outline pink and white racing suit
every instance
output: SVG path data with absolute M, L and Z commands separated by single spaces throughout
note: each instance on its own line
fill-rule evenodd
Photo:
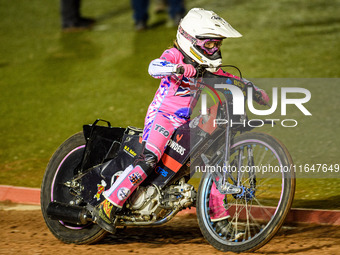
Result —
M 184 124 L 189 120 L 191 112 L 190 106 L 191 96 L 189 80 L 193 78 L 187 78 L 182 75 L 174 75 L 174 73 L 178 64 L 184 64 L 183 59 L 185 58 L 180 51 L 174 47 L 164 52 L 159 59 L 156 59 L 151 62 L 149 68 L 149 74 L 155 78 L 161 78 L 160 86 L 156 93 L 154 98 L 148 109 L 146 117 L 143 135 L 143 139 L 146 143 L 146 147 L 157 155 L 159 160 L 163 154 L 166 144 L 175 130 L 180 126 Z M 236 77 L 219 69 L 215 74 L 228 77 Z
M 149 66 L 149 73 L 152 77 L 161 79 L 160 85 L 148 109 L 145 120 L 145 124 L 143 134 L 143 140 L 145 143 L 145 148 L 153 153 L 157 156 L 157 161 L 159 161 L 163 154 L 166 146 L 174 131 L 180 126 L 189 121 L 191 112 L 190 108 L 191 94 L 189 82 L 189 78 L 183 76 L 174 74 L 178 64 L 183 64 L 184 55 L 176 48 L 172 48 L 164 51 L 160 58 L 152 61 Z M 103 193 L 105 198 L 118 207 L 122 207 L 129 196 L 148 175 L 138 163 L 135 167 L 129 166 L 113 185 L 111 188 Z M 229 217 L 229 212 L 225 209 L 223 200 L 225 196 L 220 194 L 217 190 L 215 184 L 213 184 L 210 200 L 210 212 L 212 220 L 219 220 Z M 236 77 L 219 69 L 216 74 L 228 77 Z

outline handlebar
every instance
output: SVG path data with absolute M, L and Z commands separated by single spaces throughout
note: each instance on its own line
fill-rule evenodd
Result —
M 195 66 L 196 74 L 195 78 L 199 77 L 199 76 L 203 75 L 204 72 L 206 67 L 200 65 L 196 67 Z M 175 73 L 180 75 L 184 74 L 185 70 L 183 66 L 179 65 L 178 65 Z M 255 101 L 261 101 L 262 97 L 262 94 L 256 91 L 254 91 L 254 98 L 258 99 Z M 253 83 L 246 80 L 244 81 L 243 81 L 246 86 L 251 87 L 249 86 L 254 86 Z M 212 88 L 213 87 L 207 85 L 207 84 L 200 82 L 203 85 L 207 87 L 211 90 L 216 94 L 218 93 Z M 265 106 L 270 107 L 271 107 L 271 104 L 269 103 L 264 103 Z M 219 99 L 221 103 L 221 99 L 219 97 Z

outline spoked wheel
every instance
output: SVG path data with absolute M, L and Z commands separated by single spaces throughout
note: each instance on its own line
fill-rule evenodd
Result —
M 218 222 L 212 221 L 209 205 L 210 196 L 213 185 L 212 175 L 209 173 L 204 173 L 201 180 L 198 191 L 197 214 L 199 225 L 202 233 L 211 245 L 222 251 L 231 251 L 236 252 L 253 251 L 261 247 L 265 244 L 275 235 L 282 225 L 290 209 L 293 200 L 295 189 L 295 174 L 292 167 L 293 163 L 292 159 L 284 145 L 276 139 L 266 134 L 251 132 L 236 137 L 231 147 L 230 159 L 230 163 L 229 167 L 225 166 L 224 157 L 221 156 L 217 163 L 218 166 L 222 166 L 228 177 L 228 182 L 241 188 L 242 192 L 238 194 L 234 194 L 223 196 L 224 201 L 220 203 L 221 210 L 229 210 L 230 217 L 226 220 Z
M 60 240 L 66 243 L 85 244 L 93 243 L 103 238 L 107 232 L 99 227 L 98 225 L 92 223 L 88 223 L 84 225 L 79 225 L 62 222 L 63 221 L 53 220 L 48 217 L 46 212 L 48 204 L 53 201 L 69 204 L 76 203 L 76 196 L 72 195 L 69 188 L 64 184 L 75 176 L 75 170 L 81 161 L 85 147 L 85 139 L 83 133 L 81 132 L 74 135 L 67 140 L 59 147 L 50 160 L 43 179 L 41 190 L 41 208 L 44 219 L 51 232 Z

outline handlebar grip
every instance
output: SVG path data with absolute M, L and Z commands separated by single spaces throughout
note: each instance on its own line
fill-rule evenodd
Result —
M 185 69 L 184 68 L 184 67 L 179 65 L 178 67 L 177 65 L 176 72 L 178 74 L 184 74 Z

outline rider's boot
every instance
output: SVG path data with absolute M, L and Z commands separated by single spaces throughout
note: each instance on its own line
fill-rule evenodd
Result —
M 227 220 L 230 218 L 230 214 L 228 208 L 227 200 L 225 195 L 220 193 L 216 186 L 213 182 L 209 199 L 210 217 L 211 222 L 215 224 L 216 231 L 220 234 L 228 239 L 233 241 L 238 239 L 244 236 L 244 232 L 236 229 L 233 227 L 232 223 Z
M 138 165 L 133 168 L 132 165 L 125 169 L 124 171 L 118 178 L 112 186 L 107 190 L 103 192 L 103 196 L 108 200 L 115 206 L 119 208 L 122 208 L 125 202 L 128 198 L 139 185 L 142 181 L 146 179 L 147 176 L 142 168 Z
M 108 232 L 114 234 L 116 230 L 113 222 L 115 213 L 118 208 L 116 207 L 112 204 L 106 199 L 101 203 L 95 207 L 92 213 L 92 217 L 93 221 L 99 225 L 102 228 Z
M 139 158 L 135 163 L 135 168 L 131 165 L 124 170 L 123 172 L 109 189 L 103 192 L 103 196 L 108 200 L 115 206 L 121 209 L 125 202 L 128 198 L 133 192 L 147 177 L 151 173 L 154 168 L 157 161 L 156 155 L 150 151 L 145 148 L 139 157 Z
M 230 215 L 226 201 L 226 199 L 225 195 L 220 193 L 217 188 L 214 181 L 212 186 L 210 195 L 209 200 L 210 216 L 211 222 L 215 222 L 227 219 L 231 216 Z
M 154 153 L 145 149 L 141 154 L 136 162 L 135 168 L 131 165 L 127 167 L 110 188 L 102 193 L 106 199 L 99 205 L 94 209 L 93 214 L 94 221 L 101 227 L 107 231 L 111 233 L 115 233 L 115 227 L 113 221 L 114 215 L 118 208 L 122 208 L 124 204 L 128 198 L 139 185 L 147 178 L 147 174 L 151 172 L 157 162 L 157 158 Z

